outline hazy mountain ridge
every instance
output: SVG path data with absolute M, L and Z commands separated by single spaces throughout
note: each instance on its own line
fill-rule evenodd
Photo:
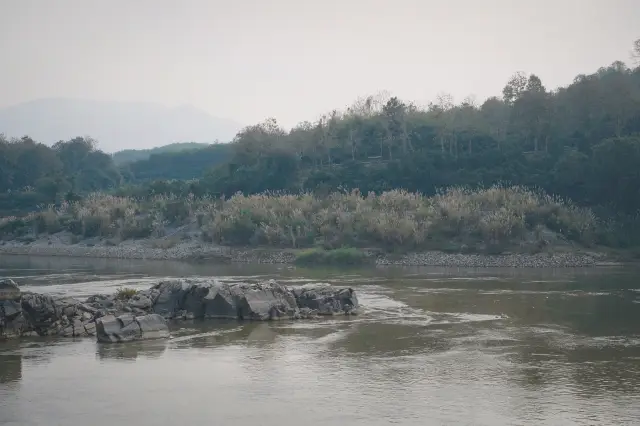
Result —
M 201 143 L 211 143 L 217 140 L 224 142 L 230 141 L 243 126 L 232 120 L 214 117 L 206 112 L 192 106 L 166 107 L 162 105 L 148 102 L 123 102 L 60 98 L 46 98 L 23 103 L 0 109 L 0 133 L 4 133 L 7 137 L 20 137 L 27 135 L 36 140 L 50 145 L 60 140 L 66 140 L 78 136 L 90 136 L 98 141 L 98 147 L 106 152 L 114 152 L 126 149 L 146 149 L 186 141 Z

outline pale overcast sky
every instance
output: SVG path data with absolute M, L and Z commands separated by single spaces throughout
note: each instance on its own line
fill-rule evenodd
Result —
M 452 93 L 458 101 L 472 93 L 480 100 L 499 93 L 512 72 L 520 70 L 538 74 L 548 88 L 570 83 L 576 74 L 591 72 L 618 59 L 628 61 L 633 39 L 640 38 L 640 0 L 541 0 L 535 1 L 483 0 L 208 0 L 0 0 L 0 107 L 44 97 L 69 97 L 111 100 L 153 101 L 172 106 L 188 103 L 215 115 L 250 124 L 272 116 L 287 127 L 335 108 L 343 108 L 359 96 L 386 90 L 400 97 L 425 104 L 440 91 Z

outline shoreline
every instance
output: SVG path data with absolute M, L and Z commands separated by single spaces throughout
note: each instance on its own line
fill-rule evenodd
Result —
M 167 260 L 191 262 L 293 264 L 296 259 L 295 251 L 288 249 L 266 248 L 238 248 L 193 241 L 179 243 L 169 248 L 161 248 L 150 246 L 148 241 L 127 241 L 117 245 L 68 244 L 59 242 L 41 241 L 28 244 L 17 242 L 5 242 L 0 245 L 0 255 L 14 255 L 63 257 L 125 259 L 148 260 Z M 378 266 L 423 266 L 446 267 L 462 267 L 551 268 L 564 268 L 610 266 L 619 266 L 624 263 L 613 260 L 603 252 L 588 252 L 568 251 L 553 253 L 528 254 L 522 253 L 501 254 L 497 255 L 485 254 L 449 253 L 438 251 L 415 252 L 401 255 L 377 254 L 364 250 L 371 259 L 371 264 Z

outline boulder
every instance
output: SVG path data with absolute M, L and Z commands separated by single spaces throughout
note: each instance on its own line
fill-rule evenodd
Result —
M 36 335 L 33 330 L 30 324 L 21 312 L 13 317 L 3 317 L 0 311 L 0 339 L 4 338 Z
M 203 300 L 204 306 L 204 317 L 208 319 L 237 319 L 238 313 L 235 299 L 230 287 L 228 284 L 219 284 L 214 286 L 213 286 Z
M 49 296 L 35 293 L 24 293 L 22 297 L 21 306 L 23 314 L 29 326 L 28 330 L 34 330 L 39 336 L 56 335 L 70 337 L 92 336 L 96 333 L 91 332 L 97 311 L 89 305 L 85 304 L 74 298 Z
M 153 287 L 159 293 L 152 311 L 168 319 L 181 318 L 191 319 L 218 318 L 265 320 L 284 318 L 294 318 L 298 315 L 298 311 L 295 297 L 291 291 L 273 280 L 262 283 L 243 283 L 223 284 L 213 280 L 167 280 L 159 283 Z
M 151 288 L 158 291 L 158 295 L 153 306 L 153 312 L 154 312 L 166 318 L 176 318 L 184 309 L 185 301 L 189 292 L 192 290 L 195 283 L 190 280 L 169 280 L 160 282 Z
M 353 314 L 357 314 L 357 310 L 359 305 L 355 291 L 350 288 L 340 288 L 334 287 L 329 284 L 309 284 L 293 288 L 292 291 L 295 297 L 298 307 L 302 309 L 309 309 L 315 311 L 320 315 Z
M 22 313 L 22 309 L 20 301 L 12 300 L 0 300 L 0 322 L 4 319 L 9 320 L 13 319 Z
M 125 342 L 139 340 L 165 338 L 169 337 L 169 330 L 166 322 L 164 318 L 158 314 L 151 314 L 139 317 L 125 314 L 117 317 L 110 315 L 100 318 L 96 320 L 96 334 L 98 342 L 108 343 Z
M 59 314 L 56 310 L 55 302 L 52 296 L 34 293 L 26 293 L 22 295 L 22 301 L 21 305 L 25 317 L 37 333 L 42 336 L 52 334 L 50 331 L 61 318 L 61 313 Z
M 0 301 L 19 301 L 21 297 L 21 292 L 18 286 L 13 280 L 9 279 L 0 279 Z
M 272 280 L 264 283 L 246 284 L 238 284 L 230 287 L 236 301 L 238 319 L 263 320 L 272 320 L 284 318 L 288 318 L 292 319 L 299 316 L 298 308 L 295 297 L 291 291 L 285 287 Z

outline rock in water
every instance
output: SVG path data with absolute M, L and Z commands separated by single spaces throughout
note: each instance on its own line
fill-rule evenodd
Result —
M 139 317 L 135 317 L 131 315 L 122 315 L 118 317 L 110 315 L 100 318 L 96 320 L 96 334 L 98 342 L 108 343 L 125 342 L 137 340 L 142 340 L 164 338 L 169 337 L 169 330 L 166 322 L 164 318 L 158 314 L 151 314 Z
M 298 317 L 299 313 L 295 298 L 292 292 L 285 287 L 272 280 L 264 283 L 246 284 L 238 284 L 231 287 L 232 293 L 236 302 L 238 319 L 263 320 L 272 320 L 284 318 L 288 318 L 292 319 Z
M 18 286 L 13 280 L 9 279 L 0 279 L 0 301 L 19 301 L 21 297 L 21 292 Z
M 203 300 L 204 304 L 204 317 L 208 319 L 237 319 L 238 313 L 235 299 L 230 287 L 228 284 L 219 284 L 214 286 L 213 286 Z
M 295 297 L 291 291 L 273 280 L 262 283 L 243 283 L 223 284 L 213 280 L 178 280 L 162 281 L 153 287 L 159 294 L 153 307 L 153 311 L 168 319 L 179 318 L 197 319 L 208 318 L 221 318 L 263 320 L 298 317 L 298 310 Z
M 293 293 L 295 296 L 298 306 L 302 309 L 311 309 L 321 315 L 352 314 L 357 314 L 357 310 L 359 306 L 357 297 L 355 291 L 350 288 L 338 288 L 334 287 L 329 284 L 309 284 L 302 286 L 293 288 Z
M 209 318 L 251 320 L 267 320 L 312 318 L 318 315 L 357 314 L 358 302 L 354 289 L 348 288 L 337 288 L 327 284 L 310 284 L 292 289 L 278 283 L 274 280 L 258 283 L 221 283 L 214 279 L 173 279 L 159 282 L 147 290 L 139 292 L 128 300 L 121 300 L 114 295 L 95 295 L 82 302 L 76 299 L 27 292 L 22 293 L 12 280 L 0 280 L 0 336 L 53 335 L 69 337 L 97 335 L 99 341 L 124 341 L 168 337 L 167 319 L 200 319 Z
M 34 293 L 25 293 L 22 297 L 22 307 L 25 317 L 39 335 L 57 334 L 49 331 L 54 326 L 57 321 L 61 319 L 62 313 L 57 313 L 54 299 L 52 296 Z
M 23 316 L 21 302 L 21 292 L 18 286 L 10 279 L 0 280 L 0 337 L 9 337 L 20 336 L 29 330 L 29 325 Z

